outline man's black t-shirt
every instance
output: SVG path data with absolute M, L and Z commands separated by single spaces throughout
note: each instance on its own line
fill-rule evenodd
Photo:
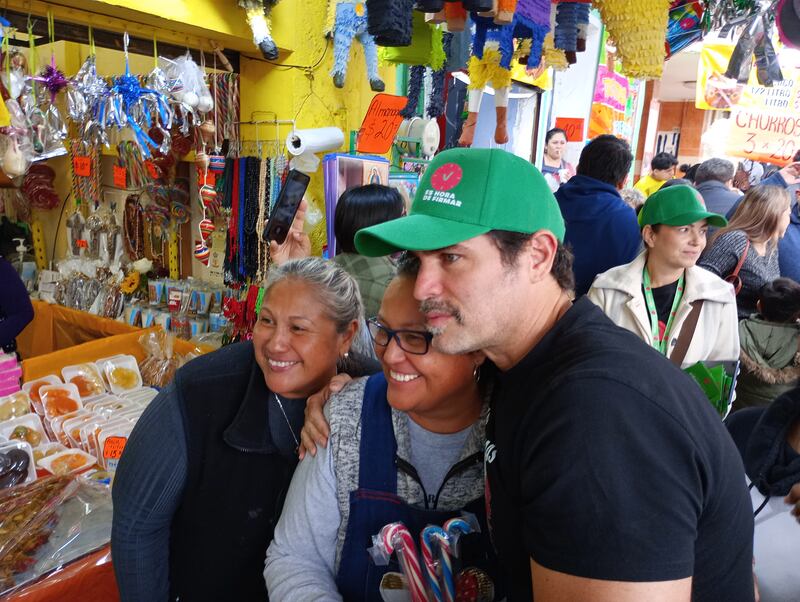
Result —
M 723 424 L 694 381 L 634 335 L 614 325 L 588 298 L 576 302 L 526 357 L 506 373 L 497 372 L 486 442 L 487 497 L 493 540 L 506 569 L 511 601 L 531 599 L 530 559 L 551 570 L 592 579 L 644 582 L 693 578 L 693 601 L 753 601 L 752 562 L 753 517 L 741 459 Z

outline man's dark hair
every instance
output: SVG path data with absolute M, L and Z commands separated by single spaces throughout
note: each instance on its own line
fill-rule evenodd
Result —
M 694 187 L 693 183 L 690 180 L 682 178 L 674 178 L 669 180 L 668 180 L 663 184 L 659 190 L 664 190 L 662 189 L 668 188 L 672 186 L 683 185 Z
M 662 152 L 655 155 L 651 161 L 651 170 L 666 170 L 678 165 L 678 161 L 676 157 L 670 153 Z
M 760 312 L 762 317 L 767 321 L 781 323 L 790 323 L 800 318 L 800 284 L 789 278 L 780 278 L 765 284 L 761 287 L 759 294 Z
M 577 174 L 593 178 L 611 185 L 615 187 L 624 181 L 631 167 L 633 159 L 629 144 L 623 140 L 612 135 L 600 135 L 595 138 L 582 150 L 577 168 Z
M 700 163 L 696 163 L 688 168 L 684 173 L 684 178 L 692 182 L 697 183 L 695 180 L 697 171 L 699 169 Z
M 348 189 L 340 197 L 336 206 L 334 222 L 334 229 L 338 253 L 357 253 L 354 243 L 355 234 L 361 229 L 401 217 L 404 211 L 404 204 L 402 196 L 396 189 L 384 185 L 371 184 Z
M 510 268 L 516 265 L 520 254 L 524 246 L 534 234 L 528 233 L 522 233 L 504 230 L 492 230 L 488 234 L 499 250 L 503 265 Z M 563 244 L 559 242 L 551 272 L 559 285 L 563 290 L 571 292 L 575 290 L 575 279 L 573 269 L 573 261 L 574 257 L 570 249 Z
M 403 251 L 397 261 L 396 266 L 397 275 L 399 276 L 416 277 L 419 271 L 420 263 L 419 258 L 407 251 Z

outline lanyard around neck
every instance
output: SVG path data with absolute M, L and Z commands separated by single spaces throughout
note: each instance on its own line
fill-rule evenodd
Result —
M 659 324 L 659 319 L 653 295 L 650 277 L 646 265 L 642 274 L 645 300 L 649 319 L 651 327 L 651 345 L 663 354 L 667 355 L 668 344 L 674 320 L 678 306 L 682 299 L 684 291 L 684 274 L 681 275 L 677 283 L 677 288 L 665 329 L 663 338 L 660 337 Z

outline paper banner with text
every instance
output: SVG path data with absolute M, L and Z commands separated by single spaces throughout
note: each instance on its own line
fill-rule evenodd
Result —
M 730 131 L 727 143 L 727 154 L 767 163 L 784 166 L 791 162 L 794 155 L 800 147 L 800 114 L 792 115 L 743 109 L 739 108 L 733 111 L 730 120 Z
M 729 40 L 717 40 L 704 43 L 698 66 L 695 105 L 700 110 L 728 110 L 737 107 L 744 109 L 776 113 L 792 114 L 800 111 L 800 70 L 782 62 L 781 69 L 784 79 L 771 87 L 762 86 L 758 82 L 755 66 L 753 67 L 747 84 L 740 84 L 735 80 L 724 76 L 735 45 Z
M 629 81 L 627 77 L 609 69 L 606 65 L 602 64 L 598 66 L 593 102 L 591 109 L 588 136 L 589 140 L 601 134 L 613 134 L 629 139 L 631 135 L 625 127 L 630 88 Z

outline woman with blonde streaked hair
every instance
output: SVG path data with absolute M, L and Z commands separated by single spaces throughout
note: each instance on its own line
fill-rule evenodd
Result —
M 784 235 L 790 221 L 791 197 L 785 189 L 776 186 L 760 185 L 749 190 L 731 218 L 728 226 L 715 233 L 698 265 L 731 282 L 737 291 L 738 319 L 743 319 L 755 313 L 758 293 L 763 285 L 780 277 L 778 258 L 778 242 Z

